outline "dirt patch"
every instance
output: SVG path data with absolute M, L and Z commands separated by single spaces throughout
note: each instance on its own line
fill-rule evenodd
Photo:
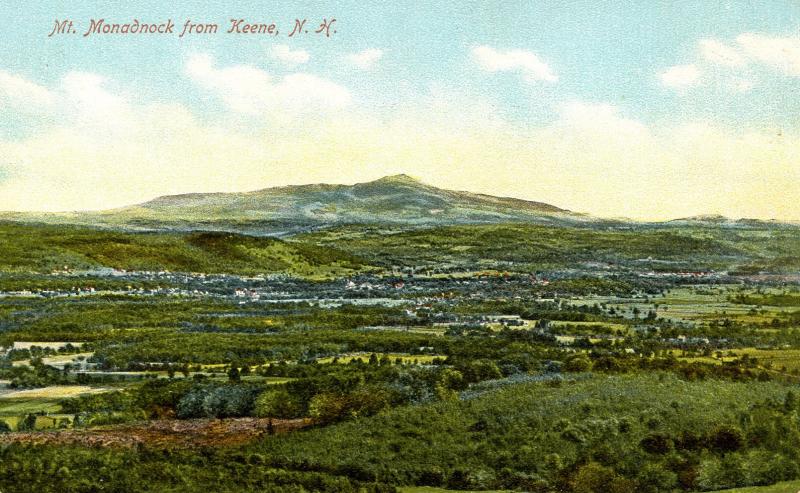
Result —
M 0 435 L 0 443 L 68 444 L 103 447 L 110 446 L 133 447 L 141 445 L 160 447 L 176 447 L 228 446 L 245 443 L 273 433 L 285 433 L 303 428 L 311 424 L 310 420 L 305 419 L 285 420 L 262 418 L 231 418 L 233 419 L 157 420 L 144 423 L 91 428 L 50 431 L 5 433 Z

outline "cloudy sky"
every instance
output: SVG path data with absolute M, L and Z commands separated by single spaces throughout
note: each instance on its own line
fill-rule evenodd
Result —
M 391 2 L 358 0 L 333 2 L 185 2 L 173 8 L 160 1 L 110 2 L 102 9 L 93 2 L 28 2 L 26 7 L 0 6 L 0 210 L 75 210 L 109 208 L 143 201 L 159 195 L 209 191 L 244 191 L 280 185 L 317 182 L 352 183 L 404 172 L 437 186 L 536 200 L 595 215 L 658 219 L 710 213 L 736 216 L 800 220 L 800 2 L 786 1 L 503 1 Z M 179 31 L 184 20 L 220 24 L 220 34 L 203 36 L 109 35 L 81 36 L 91 18 L 115 22 L 173 20 Z M 278 24 L 278 37 L 223 34 L 233 17 Z M 336 34 L 287 37 L 295 18 L 308 18 L 311 25 L 335 17 Z M 73 19 L 78 34 L 47 37 L 56 19 Z

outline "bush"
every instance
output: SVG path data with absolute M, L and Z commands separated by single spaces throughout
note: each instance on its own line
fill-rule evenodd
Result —
M 709 446 L 716 451 L 723 453 L 739 450 L 744 444 L 744 436 L 740 430 L 731 426 L 720 426 L 712 432 L 712 433 L 709 437 Z
M 261 417 L 273 417 L 287 419 L 301 417 L 304 408 L 298 398 L 294 396 L 284 389 L 278 389 L 276 390 L 267 390 L 261 393 L 255 401 L 254 406 L 254 415 Z
M 668 436 L 657 433 L 648 436 L 641 440 L 640 444 L 643 450 L 649 453 L 661 455 L 665 454 L 673 449 L 673 442 Z
M 18 431 L 34 431 L 36 423 L 36 414 L 28 414 L 18 423 L 17 428 Z
M 255 391 L 249 387 L 228 385 L 216 387 L 200 387 L 193 389 L 181 398 L 176 407 L 177 416 L 182 419 L 206 417 L 214 417 L 218 418 L 247 416 L 252 413 L 255 399 Z
M 639 487 L 636 490 L 643 493 L 657 493 L 665 491 L 671 491 L 675 486 L 677 482 L 677 475 L 673 472 L 666 469 L 659 464 L 655 463 L 647 463 L 640 471 L 637 477 Z
M 582 372 L 590 370 L 592 367 L 592 362 L 587 356 L 583 354 L 573 356 L 569 357 L 564 363 L 563 370 L 569 372 Z
M 344 397 L 338 394 L 326 392 L 318 394 L 312 397 L 309 403 L 309 415 L 316 421 L 321 424 L 327 424 L 341 419 L 345 416 L 346 404 Z

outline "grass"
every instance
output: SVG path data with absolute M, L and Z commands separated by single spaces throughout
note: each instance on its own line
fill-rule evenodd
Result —
M 84 352 L 82 353 L 66 354 L 43 357 L 41 362 L 44 364 L 58 367 L 62 367 L 67 363 L 77 362 L 81 357 L 87 359 L 94 354 L 91 352 Z M 30 360 L 19 360 L 13 362 L 13 366 L 19 366 L 30 365 Z
M 750 487 L 721 490 L 717 492 L 710 492 L 713 493 L 795 493 L 800 491 L 800 480 L 793 481 L 783 482 L 774 485 L 766 486 Z
M 43 412 L 47 413 L 58 412 L 60 409 L 57 398 L 30 398 L 28 399 L 0 399 L 0 415 L 10 415 L 17 416 L 32 413 Z
M 46 416 L 36 416 L 35 430 L 41 430 L 57 428 L 65 422 L 72 423 L 73 416 L 64 414 L 49 414 Z M 24 415 L 14 416 L 4 416 L 0 415 L 0 421 L 4 421 L 13 430 L 17 430 L 20 422 L 23 419 Z
M 398 490 L 401 493 L 477 493 L 470 490 L 451 490 L 440 488 L 424 486 L 413 486 L 411 487 L 399 487 Z M 500 493 L 506 490 L 482 490 L 481 493 Z
M 66 385 L 62 386 L 53 386 L 40 388 L 21 390 L 16 391 L 0 396 L 0 400 L 36 399 L 39 398 L 67 398 L 85 394 L 106 392 L 109 389 L 77 385 Z
M 5 421 L 12 429 L 16 429 L 19 422 L 26 414 L 44 413 L 48 416 L 36 416 L 36 429 L 42 429 L 58 427 L 61 420 L 71 418 L 70 416 L 57 414 L 61 409 L 59 402 L 63 399 L 93 393 L 105 392 L 110 389 L 73 385 L 75 386 L 56 386 L 16 391 L 0 395 L 0 420 Z
M 46 341 L 40 342 L 24 341 L 15 341 L 13 344 L 13 349 L 29 349 L 35 346 L 42 348 L 48 348 L 56 350 L 60 349 L 67 346 L 69 344 L 77 348 L 83 345 L 83 342 L 63 342 L 65 341 L 59 342 L 52 341 L 50 342 Z
M 741 348 L 741 349 L 722 350 L 722 359 L 715 356 L 694 356 L 683 358 L 682 359 L 692 362 L 697 362 L 715 364 L 719 364 L 732 361 L 745 355 L 758 360 L 758 366 L 763 368 L 777 371 L 785 369 L 790 372 L 797 370 L 800 371 L 800 349 L 774 349 Z
M 800 349 L 791 349 L 765 350 L 753 348 L 747 348 L 739 350 L 731 350 L 740 357 L 746 354 L 750 357 L 757 358 L 760 366 L 769 366 L 775 370 L 779 370 L 786 366 L 787 371 L 800 370 Z
M 744 324 L 765 324 L 797 309 L 789 306 L 761 306 L 749 305 L 731 301 L 730 297 L 739 294 L 741 288 L 731 285 L 722 285 L 711 289 L 704 286 L 690 286 L 673 288 L 663 296 L 652 296 L 647 299 L 635 298 L 619 298 L 615 296 L 586 296 L 570 301 L 576 305 L 588 305 L 605 303 L 627 318 L 633 318 L 632 310 L 636 307 L 640 312 L 640 317 L 652 310 L 656 310 L 658 317 L 673 322 L 686 322 L 694 324 L 704 324 L 713 320 L 727 319 Z
M 446 356 L 440 355 L 414 355 L 395 353 L 375 353 L 379 359 L 385 355 L 389 357 L 393 364 L 398 357 L 402 360 L 404 364 L 410 364 L 416 362 L 420 364 L 428 364 L 432 363 L 434 359 L 438 358 L 442 359 L 446 359 Z M 349 363 L 354 360 L 360 360 L 364 362 L 368 362 L 372 353 L 366 354 L 345 354 L 337 356 L 338 358 L 338 363 L 343 364 Z M 322 364 L 333 363 L 334 357 L 318 358 L 317 362 Z

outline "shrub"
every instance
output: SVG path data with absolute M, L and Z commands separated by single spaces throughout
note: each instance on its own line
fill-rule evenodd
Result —
M 265 417 L 274 417 L 287 419 L 301 417 L 304 408 L 298 398 L 294 396 L 284 389 L 278 389 L 276 390 L 267 390 L 261 393 L 255 401 L 254 406 L 254 412 L 256 416 Z

